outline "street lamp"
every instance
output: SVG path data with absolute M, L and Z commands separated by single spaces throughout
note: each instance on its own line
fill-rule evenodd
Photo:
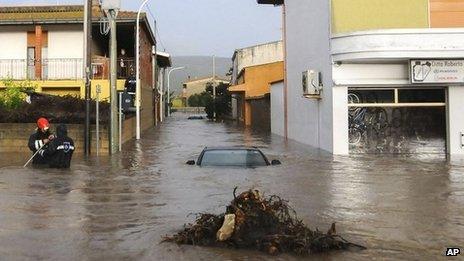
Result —
M 140 6 L 138 10 L 136 24 L 136 139 L 139 140 L 140 138 L 141 127 L 140 110 L 141 95 L 140 76 L 140 21 L 140 15 L 143 8 L 148 2 L 150 0 L 144 0 Z
M 175 67 L 177 68 L 173 68 L 169 70 L 168 75 L 167 92 L 168 108 L 168 116 L 171 116 L 170 98 L 170 74 L 174 71 L 184 69 L 187 67 Z

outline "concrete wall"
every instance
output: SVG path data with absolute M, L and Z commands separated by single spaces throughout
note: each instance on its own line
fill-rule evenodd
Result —
M 241 49 L 239 49 L 235 52 L 235 56 L 233 62 L 232 84 L 237 84 L 237 80 L 239 74 L 243 68 L 257 65 L 283 61 L 283 45 L 282 41 L 277 41 L 279 42 L 274 42 Z
M 278 82 L 271 85 L 271 94 L 270 98 L 271 114 L 271 132 L 278 135 L 283 136 L 285 135 L 284 124 L 284 86 L 283 82 Z
M 464 97 L 464 86 L 450 86 L 448 89 L 448 108 L 447 106 L 448 113 L 447 117 L 448 129 L 447 140 L 448 144 L 447 148 L 449 153 L 455 155 L 464 155 L 464 147 L 462 146 L 464 142 L 464 137 L 461 137 L 461 133 L 464 133 L 464 107 L 462 104 L 462 97 Z
M 0 123 L 0 152 L 31 152 L 27 146 L 30 135 L 35 132 L 36 124 L 32 123 Z M 83 153 L 84 143 L 84 138 L 83 125 L 77 124 L 67 124 L 68 128 L 68 136 L 72 138 L 76 145 L 76 153 Z M 122 140 L 123 144 L 135 137 L 135 117 L 127 119 L 123 122 L 123 131 Z M 108 130 L 105 125 L 100 125 L 99 135 L 100 137 L 100 154 L 109 154 Z M 96 153 L 96 130 L 94 124 L 91 127 L 91 146 L 92 153 Z M 59 125 L 56 123 L 52 123 L 52 134 L 55 130 L 55 127 Z
M 330 38 L 331 34 L 330 25 L 330 1 L 322 0 L 307 1 L 303 0 L 294 0 L 286 3 L 287 66 L 288 104 L 288 138 L 338 154 L 348 154 L 347 142 L 340 148 L 334 146 L 334 139 L 348 140 L 348 133 L 344 131 L 348 125 L 346 102 L 347 88 L 341 87 L 333 88 L 332 75 L 332 65 L 330 53 Z M 322 72 L 322 80 L 324 87 L 320 100 L 303 98 L 301 79 L 302 72 L 310 69 Z M 332 107 L 335 99 L 337 101 L 335 112 Z
M 425 28 L 429 27 L 429 23 L 428 0 L 339 0 L 332 0 L 332 32 L 337 33 L 376 29 L 399 28 Z
M 266 94 L 270 93 L 270 83 L 280 80 L 283 80 L 284 76 L 284 69 L 283 62 L 277 62 L 273 63 L 265 64 L 245 68 L 244 80 L 245 88 L 245 94 L 246 98 L 261 97 Z M 233 90 L 232 86 L 229 90 Z

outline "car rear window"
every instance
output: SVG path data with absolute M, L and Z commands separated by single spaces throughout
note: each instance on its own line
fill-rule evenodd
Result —
M 261 152 L 257 150 L 209 150 L 204 152 L 201 162 L 201 166 L 244 166 L 248 167 L 259 166 L 267 166 L 267 163 L 263 156 Z

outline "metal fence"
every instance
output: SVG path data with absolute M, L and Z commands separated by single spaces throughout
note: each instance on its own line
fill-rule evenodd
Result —
M 13 59 L 9 60 L 0 60 L 0 78 L 11 78 L 20 80 L 27 79 L 28 73 L 28 65 L 27 60 L 16 59 Z
M 109 79 L 109 74 L 110 66 L 108 58 L 99 58 L 92 60 L 92 73 L 93 79 Z M 125 79 L 130 76 L 132 72 L 135 72 L 135 62 L 133 58 L 118 58 L 117 63 L 117 79 Z
M 28 59 L 4 59 L 0 60 L 0 78 L 11 78 L 15 80 L 27 80 L 25 79 L 33 80 L 37 79 L 36 74 L 36 68 L 37 64 L 42 67 L 40 80 L 71 80 L 82 79 L 84 75 L 83 68 L 83 59 L 71 59 L 45 59 L 38 63 L 34 60 Z

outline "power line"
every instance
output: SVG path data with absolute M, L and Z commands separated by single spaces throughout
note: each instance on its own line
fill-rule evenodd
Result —
M 163 43 L 161 39 L 161 38 L 157 25 L 157 21 L 154 14 L 153 13 L 149 5 L 147 6 L 148 12 L 155 22 L 155 26 L 154 24 L 155 30 L 155 36 L 157 36 L 157 38 L 161 46 L 165 51 L 166 49 L 166 48 Z

